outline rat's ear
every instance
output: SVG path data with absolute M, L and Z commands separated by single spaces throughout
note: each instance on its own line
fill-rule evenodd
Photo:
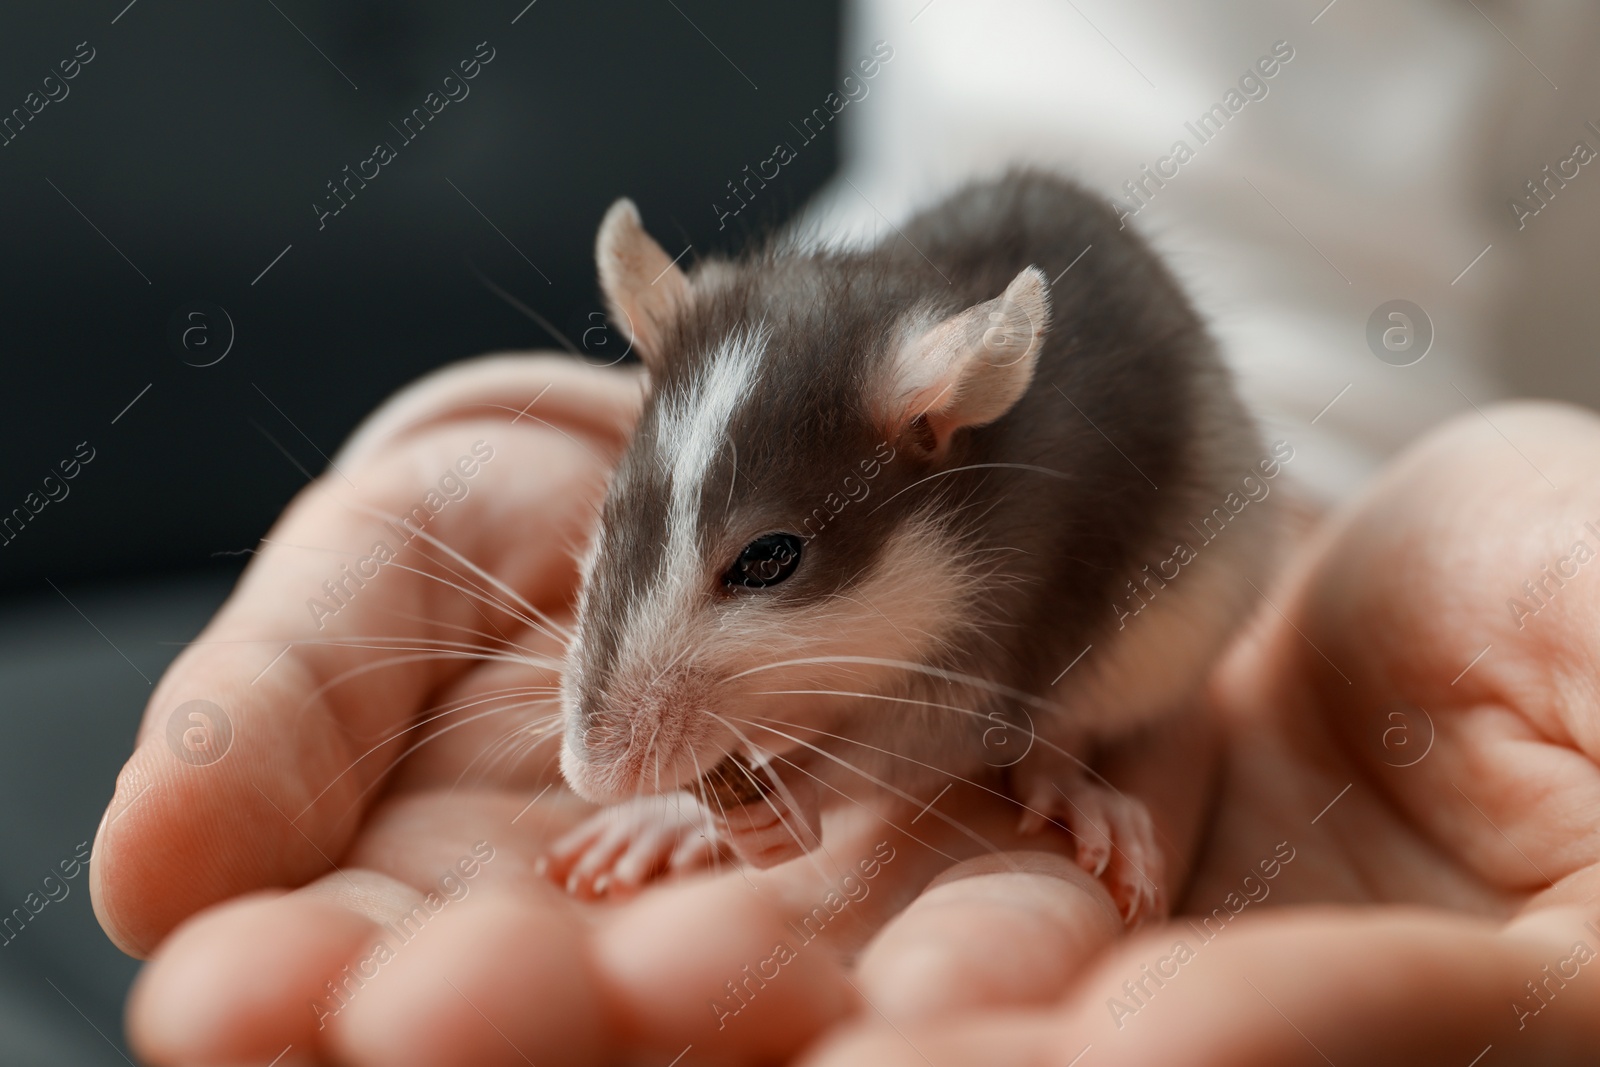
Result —
M 912 336 L 897 353 L 892 364 L 885 413 L 893 426 L 911 432 L 915 444 L 927 454 L 941 453 L 955 430 L 984 425 L 1001 417 L 1021 398 L 1030 384 L 1049 319 L 1048 282 L 1037 267 L 1029 267 L 1018 274 L 999 297 L 972 306 Z
M 611 319 L 627 337 L 650 371 L 659 373 L 663 339 L 669 323 L 691 301 L 689 278 L 643 228 L 638 210 L 630 199 L 618 199 L 605 214 L 596 238 L 596 257 L 600 284 Z

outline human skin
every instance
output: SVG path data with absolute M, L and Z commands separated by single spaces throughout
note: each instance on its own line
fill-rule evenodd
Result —
M 546 697 L 556 675 L 528 658 L 559 655 L 559 640 L 494 605 L 508 595 L 480 579 L 480 600 L 458 593 L 412 556 L 387 566 L 319 631 L 304 602 L 381 534 L 379 515 L 404 513 L 480 438 L 497 453 L 426 529 L 559 622 L 577 580 L 573 559 L 639 404 L 637 377 L 548 358 L 503 358 L 454 369 L 412 388 L 375 416 L 279 522 L 226 606 L 161 680 L 97 838 L 89 874 L 97 916 L 119 947 L 150 959 L 128 1003 L 129 1040 L 149 1063 L 618 1063 L 721 1062 L 1064 1064 L 1089 1045 L 1083 1062 L 1238 1064 L 1471 1062 L 1586 1062 L 1600 1030 L 1600 968 L 1583 966 L 1538 1011 L 1527 989 L 1584 943 L 1600 952 L 1598 817 L 1600 718 L 1593 710 L 1600 561 L 1585 567 L 1519 629 L 1505 601 L 1600 525 L 1600 419 L 1553 405 L 1501 407 L 1446 425 L 1409 452 L 1362 498 L 1306 535 L 1188 726 L 1111 756 L 1105 774 L 1151 806 L 1185 910 L 1208 916 L 1285 841 L 1295 855 L 1209 943 L 1186 921 L 1124 935 L 1105 891 L 1071 862 L 1068 835 L 1016 836 L 1016 808 L 975 786 L 957 784 L 914 824 L 885 824 L 866 784 L 824 824 L 824 851 L 765 872 L 723 870 L 651 889 L 625 903 L 581 904 L 553 888 L 534 868 L 541 848 L 589 810 L 556 785 L 551 740 L 518 762 L 501 745 L 512 719 L 476 702 L 507 688 Z M 333 1012 L 327 988 L 481 840 L 495 848 L 464 888 Z M 194 698 L 221 705 L 234 727 L 232 748 L 208 766 L 179 761 L 165 739 L 172 710 Z M 1176 975 L 1119 1016 L 1107 1003 L 1182 939 L 1197 949 Z M 856 895 L 808 945 L 792 929 L 851 874 Z M 798 947 L 772 980 L 749 984 L 742 1010 L 725 987 L 771 956 L 778 939 Z M 527 655 L 443 655 L 476 635 Z M 860 864 L 893 849 L 867 880 Z

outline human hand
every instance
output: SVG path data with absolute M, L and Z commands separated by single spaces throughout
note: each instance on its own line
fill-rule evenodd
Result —
M 1600 610 L 1600 419 L 1565 407 L 1524 404 L 1466 416 L 1436 431 L 1396 463 L 1363 499 L 1327 524 L 1295 560 L 1252 633 L 1221 669 L 1215 687 L 1224 733 L 1221 789 L 1184 911 L 1170 924 L 1115 945 L 1049 1009 L 979 1012 L 896 1027 L 872 1024 L 805 1059 L 809 1067 L 855 1064 L 1351 1064 L 1590 1064 L 1600 1035 L 1600 870 L 1600 714 L 1595 710 Z
M 556 785 L 554 673 L 576 570 L 572 560 L 639 403 L 637 379 L 560 360 L 522 359 L 469 364 L 421 384 L 384 408 L 290 508 L 217 618 L 162 679 L 98 835 L 91 874 L 96 912 L 114 941 L 137 956 L 157 951 L 129 1002 L 132 1043 L 152 1063 L 384 1063 L 608 1062 L 650 1054 L 664 1063 L 694 1045 L 685 1063 L 783 1059 L 828 1026 L 862 1009 L 904 1013 L 1051 998 L 1121 926 L 1103 889 L 1064 857 L 1068 839 L 1017 837 L 1015 809 L 978 789 L 958 786 L 925 813 L 891 826 L 871 807 L 869 789 L 826 827 L 824 850 L 772 871 L 727 872 L 652 891 L 622 907 L 582 904 L 553 889 L 535 868 L 539 855 L 588 811 Z M 916 898 L 920 905 L 888 925 L 853 976 L 840 963 Z M 393 525 L 422 503 L 421 535 Z M 211 720 L 189 718 L 196 700 L 209 701 Z M 996 936 L 1028 946 L 995 953 Z M 793 958 L 775 959 L 777 942 L 790 943 Z
M 511 1062 L 540 1052 L 569 1062 L 696 1045 L 695 1060 L 774 1059 L 854 1012 L 900 1027 L 823 1053 L 846 1062 L 943 1055 L 962 1063 L 1063 1052 L 1080 1034 L 1121 1041 L 1118 1062 L 1176 1054 L 1186 1062 L 1291 1062 L 1296 1055 L 1322 1058 L 1291 1025 L 1272 1034 L 1273 1021 L 1302 1010 L 1364 1059 L 1390 1053 L 1395 1062 L 1478 1036 L 1463 1018 L 1491 1031 L 1482 1001 L 1506 994 L 1497 1004 L 1536 1036 L 1523 1050 L 1534 1056 L 1571 1037 L 1577 996 L 1517 1020 L 1510 974 L 1539 980 L 1572 955 L 1535 922 L 1501 928 L 1498 922 L 1521 906 L 1552 922 L 1551 902 L 1586 901 L 1584 856 L 1551 874 L 1561 884 L 1546 893 L 1518 882 L 1485 833 L 1444 840 L 1437 857 L 1416 845 L 1429 805 L 1390 781 L 1417 749 L 1402 750 L 1393 731 L 1421 746 L 1423 723 L 1371 695 L 1445 689 L 1442 662 L 1471 628 L 1438 630 L 1432 612 L 1491 582 L 1507 540 L 1505 522 L 1482 522 L 1469 569 L 1426 565 L 1455 542 L 1428 525 L 1487 499 L 1529 516 L 1517 474 L 1482 454 L 1498 440 L 1459 427 L 1395 472 L 1363 509 L 1302 559 L 1288 597 L 1273 594 L 1304 634 L 1270 616 L 1261 638 L 1239 652 L 1222 679 L 1230 767 L 1212 840 L 1190 902 L 1201 911 L 1264 886 L 1264 873 L 1241 885 L 1240 875 L 1282 855 L 1277 834 L 1300 862 L 1272 890 L 1281 902 L 1424 903 L 1467 912 L 1253 915 L 1227 941 L 1209 942 L 1178 973 L 1217 973 L 1251 978 L 1261 1006 L 1249 1007 L 1206 980 L 1154 988 L 1141 966 L 1171 957 L 1170 930 L 1144 935 L 1118 949 L 1050 1013 L 998 1019 L 969 1010 L 965 1021 L 928 1030 L 915 1020 L 943 1012 L 1051 1000 L 1074 981 L 1074 965 L 1118 935 L 1102 891 L 1067 862 L 1045 854 L 988 857 L 957 826 L 1013 849 L 1012 815 L 975 792 L 945 797 L 950 822 L 928 821 L 921 842 L 852 811 L 829 834 L 831 868 L 794 865 L 658 891 L 623 909 L 585 910 L 549 892 L 528 861 L 579 813 L 553 797 L 524 811 L 536 773 L 510 794 L 448 794 L 469 760 L 499 733 L 454 729 L 407 759 L 388 787 L 395 798 L 366 815 L 340 869 L 297 893 L 231 902 L 196 921 L 164 949 L 131 1006 L 134 1037 L 159 1062 L 214 1062 L 277 1055 L 287 1045 L 298 1058 L 338 1057 L 352 1062 Z M 403 914 L 420 892 L 503 824 L 519 828 L 471 905 L 440 912 L 439 932 L 382 968 L 396 977 L 362 986 L 347 1006 L 326 998 L 321 983 L 338 976 L 378 933 L 377 921 Z M 728 998 L 721 1017 L 705 995 L 773 957 L 765 942 L 838 886 L 879 845 L 913 861 L 878 866 L 875 900 L 832 927 L 828 950 L 799 954 L 757 1001 Z M 1362 819 L 1323 853 L 1309 852 L 1287 831 L 1334 823 L 1311 806 L 1309 783 L 1347 774 Z M 1435 712 L 1428 757 L 1454 753 L 1450 766 L 1491 753 L 1506 742 L 1463 728 L 1473 716 Z M 1189 773 L 1151 776 L 1146 760 L 1143 796 L 1171 823 L 1205 761 L 1191 758 Z M 1570 416 L 1526 429 L 1574 451 L 1595 435 L 1590 420 Z M 1280 973 L 1311 953 L 1337 980 L 1295 984 Z M 457 686 L 462 700 L 503 685 L 506 663 Z M 1510 676 L 1553 657 L 1549 640 L 1508 661 Z M 1164 1006 L 1179 1021 L 1135 1034 L 1133 1016 Z M 1408 575 L 1402 597 L 1373 577 L 1374 562 Z M 1546 835 L 1528 865 L 1583 834 Z M 291 867 L 253 883 L 297 885 L 310 875 Z M 852 975 L 836 959 L 874 935 Z M 1489 688 L 1503 706 L 1524 717 L 1540 709 Z M 1539 459 L 1540 468 L 1578 482 L 1578 466 Z M 1388 630 L 1351 627 L 1350 616 L 1372 611 Z M 159 929 L 162 912 L 118 880 Z M 1353 968 L 1366 983 L 1331 997 Z M 1127 995 L 1120 981 L 1145 981 L 1146 999 Z M 260 821 L 212 814 L 212 827 Z

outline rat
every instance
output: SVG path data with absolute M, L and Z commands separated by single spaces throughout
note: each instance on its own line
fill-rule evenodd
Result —
M 725 847 L 740 861 L 766 867 L 819 847 L 820 812 L 864 779 L 908 814 L 953 778 L 975 780 L 1017 801 L 1025 832 L 1056 824 L 1076 835 L 1076 862 L 1101 879 L 1129 923 L 1165 914 L 1164 856 L 1145 804 L 1114 789 L 1091 768 L 1095 753 L 1199 712 L 1207 673 L 1253 606 L 1271 557 L 1273 507 L 1237 491 L 1277 472 L 1201 318 L 1159 256 L 1100 197 L 1047 172 L 1019 171 L 963 187 L 866 248 L 837 248 L 788 234 L 684 269 L 647 234 L 631 201 L 616 201 L 597 232 L 598 275 L 609 315 L 644 362 L 646 395 L 638 424 L 616 467 L 582 566 L 576 617 L 561 686 L 564 778 L 579 796 L 607 806 L 547 850 L 544 869 L 578 895 L 625 894 L 656 878 L 711 864 Z

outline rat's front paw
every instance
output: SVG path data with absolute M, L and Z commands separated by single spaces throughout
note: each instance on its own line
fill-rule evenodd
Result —
M 539 862 L 542 873 L 574 895 L 590 899 L 606 895 L 627 895 L 660 877 L 707 867 L 718 857 L 722 835 L 709 811 L 687 792 L 642 797 L 602 809 L 554 842 Z
M 1154 826 L 1143 802 L 1092 779 L 1079 770 L 1060 775 L 1023 776 L 1018 793 L 1025 806 L 1018 828 L 1025 833 L 1040 833 L 1050 821 L 1059 823 L 1077 838 L 1076 863 L 1103 882 L 1130 928 L 1147 920 L 1164 918 L 1167 911 L 1164 856 L 1156 840 Z
M 720 814 L 731 848 L 741 861 L 753 867 L 764 869 L 805 854 L 820 845 L 819 810 L 815 784 L 808 779 L 802 779 L 745 804 L 725 808 Z

